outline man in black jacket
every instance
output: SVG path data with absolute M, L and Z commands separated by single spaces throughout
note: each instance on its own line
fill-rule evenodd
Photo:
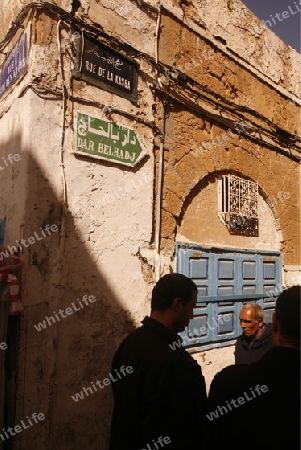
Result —
M 175 273 L 163 276 L 152 289 L 151 314 L 142 321 L 142 326 L 133 332 L 122 342 L 114 356 L 112 364 L 112 374 L 123 366 L 133 367 L 133 372 L 112 384 L 114 399 L 114 408 L 111 426 L 110 450 L 128 449 L 133 450 L 154 450 L 166 447 L 166 450 L 199 450 L 205 420 L 206 398 L 206 388 L 201 368 L 182 346 L 182 340 L 177 333 L 184 330 L 193 316 L 193 309 L 196 304 L 197 288 L 193 281 L 183 275 Z
M 282 292 L 277 300 L 275 312 L 272 321 L 272 330 L 275 346 L 266 353 L 258 362 L 248 365 L 232 365 L 224 369 L 215 376 L 210 387 L 207 410 L 208 430 L 207 438 L 209 446 L 213 441 L 217 448 L 236 450 L 243 448 L 254 448 L 255 442 L 262 448 L 300 450 L 300 313 L 301 291 L 300 286 L 294 286 Z
M 250 364 L 259 360 L 273 345 L 272 332 L 272 328 L 271 324 L 267 324 L 263 322 L 264 313 L 262 308 L 257 303 L 247 303 L 242 308 L 239 316 L 240 322 L 243 332 L 241 336 L 237 339 L 235 347 L 235 364 Z

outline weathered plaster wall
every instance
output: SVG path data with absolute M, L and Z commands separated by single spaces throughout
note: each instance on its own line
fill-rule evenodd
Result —
M 164 4 L 165 8 L 169 10 L 191 28 L 197 31 L 214 42 L 220 48 L 247 63 L 248 68 L 273 83 L 299 97 L 300 81 L 296 75 L 300 70 L 301 63 L 299 54 L 293 49 L 285 44 L 272 30 L 267 27 L 239 0 L 193 0 L 185 3 L 180 0 L 167 0 Z
M 38 100 L 30 90 L 23 100 L 16 103 L 5 117 L 8 133 L 4 134 L 1 155 L 17 149 L 21 156 L 20 166 L 6 170 L 7 183 L 1 189 L 2 213 L 7 219 L 7 231 L 4 244 L 9 245 L 21 236 L 26 239 L 49 223 L 58 225 L 59 231 L 22 251 L 22 299 L 27 311 L 22 322 L 18 388 L 19 394 L 28 400 L 18 404 L 16 423 L 34 411 L 45 413 L 46 419 L 43 424 L 20 435 L 21 448 L 29 448 L 35 439 L 45 448 L 79 448 L 89 440 L 92 448 L 104 448 L 108 433 L 110 408 L 112 403 L 110 387 L 76 404 L 70 397 L 93 381 L 104 379 L 109 374 L 112 355 L 122 337 L 132 330 L 149 311 L 148 300 L 140 262 L 136 255 L 140 246 L 150 241 L 152 229 L 152 162 L 150 157 L 138 170 L 127 170 L 73 154 L 73 131 L 67 132 L 64 154 L 64 163 L 69 207 L 64 210 L 62 203 L 62 170 L 60 166 L 61 102 Z M 97 298 L 94 303 L 39 332 L 33 327 L 47 317 L 81 299 L 84 295 L 93 295 Z M 18 123 L 17 107 L 24 106 L 30 111 L 24 124 Z M 126 193 L 104 204 L 98 203 L 108 192 Z M 15 214 L 20 201 L 19 215 Z M 93 411 L 99 412 L 92 420 Z M 97 111 L 89 109 L 91 114 Z
M 247 106 L 272 121 L 278 126 L 294 134 L 298 133 L 299 126 L 298 113 L 298 107 L 292 103 L 288 103 L 287 99 L 253 75 L 249 68 L 245 68 L 226 54 L 207 42 L 198 35 L 185 27 L 182 23 L 166 14 L 162 16 L 159 54 L 160 61 L 183 72 L 204 87 L 213 91 L 215 95 L 221 96 L 224 101 L 232 102 L 232 106 Z M 257 123 L 259 119 L 252 118 Z M 290 88 L 287 83 L 286 88 Z
M 32 65 L 22 84 L 34 80 L 32 87 L 25 91 L 21 99 L 15 100 L 21 90 L 14 85 L 13 95 L 6 95 L 2 104 L 4 114 L 1 120 L 1 155 L 18 150 L 21 156 L 20 166 L 7 169 L 4 188 L 1 183 L 1 213 L 7 220 L 5 244 L 9 245 L 17 239 L 31 237 L 47 224 L 56 224 L 60 231 L 22 250 L 22 300 L 26 308 L 21 325 L 21 335 L 18 380 L 18 397 L 24 399 L 17 404 L 16 424 L 33 412 L 44 413 L 46 420 L 16 437 L 15 448 L 30 449 L 33 441 L 43 448 L 74 449 L 89 444 L 89 448 L 107 448 L 112 402 L 110 386 L 76 403 L 70 398 L 84 387 L 91 386 L 91 381 L 101 380 L 109 375 L 112 356 L 122 338 L 135 328 L 149 311 L 149 289 L 145 281 L 153 281 L 152 271 L 137 256 L 140 247 L 151 241 L 152 231 L 153 179 L 152 129 L 133 120 L 141 113 L 147 120 L 153 116 L 147 96 L 137 105 L 81 82 L 70 82 L 70 62 L 66 56 L 64 63 L 67 90 L 77 99 L 66 106 L 65 129 L 62 128 L 63 100 L 60 93 L 61 77 L 55 42 L 57 25 L 47 16 L 38 14 L 34 29 L 31 56 Z M 74 154 L 74 118 L 77 110 L 107 119 L 101 107 L 103 105 L 118 106 L 119 114 L 112 114 L 111 119 L 122 125 L 134 128 L 146 147 L 148 155 L 136 168 L 128 168 Z M 96 301 L 38 332 L 34 325 L 81 300 L 84 295 L 95 295 Z M 70 44 L 67 31 L 62 30 L 62 49 Z M 66 199 L 63 190 L 64 176 L 66 183 Z M 62 136 L 65 143 L 61 151 Z
M 233 345 L 220 348 L 216 348 L 196 353 L 192 353 L 192 355 L 197 362 L 201 365 L 203 374 L 205 379 L 206 383 L 207 392 L 209 392 L 211 382 L 216 374 L 221 370 L 229 365 L 234 364 L 235 361 L 234 356 L 234 346 Z
M 301 276 L 301 272 L 300 265 L 287 265 L 285 266 L 284 267 L 284 272 L 285 278 L 287 281 L 287 285 L 291 286 L 300 284 Z
M 29 110 L 29 103 L 28 99 L 20 98 L 22 99 L 16 99 L 11 109 L 11 114 L 5 114 L 1 119 L 1 129 L 0 142 L 1 154 L 0 163 L 2 168 L 0 174 L 1 179 L 0 200 L 0 213 L 2 218 L 5 217 L 9 225 L 6 229 L 6 234 L 8 242 L 12 245 L 16 245 L 16 240 L 20 238 L 21 229 L 25 212 L 25 202 L 27 194 L 23 187 L 27 185 L 29 175 L 27 171 L 28 163 L 28 155 L 22 151 L 24 139 L 22 128 L 29 129 L 30 123 L 28 115 L 21 112 Z M 12 163 L 8 162 L 8 167 L 5 165 L 4 160 L 8 161 L 7 157 L 10 154 L 20 156 L 20 160 Z M 16 188 L 19 184 L 20 188 Z

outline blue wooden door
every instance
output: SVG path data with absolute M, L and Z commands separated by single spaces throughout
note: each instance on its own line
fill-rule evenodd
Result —
M 176 243 L 177 271 L 193 279 L 198 288 L 198 294 L 197 305 L 194 312 L 194 317 L 185 331 L 180 335 L 184 338 L 184 346 L 200 346 L 204 349 L 232 344 L 241 333 L 239 321 L 239 312 L 243 304 L 249 302 L 257 302 L 264 310 L 265 322 L 270 322 L 275 305 L 276 298 L 271 294 L 281 286 L 281 252 L 262 252 L 249 250 L 212 248 L 204 248 L 200 245 Z

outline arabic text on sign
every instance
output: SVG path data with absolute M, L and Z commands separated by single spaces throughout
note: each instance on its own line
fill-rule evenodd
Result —
M 94 120 L 88 115 L 88 124 L 82 119 L 79 120 L 78 131 L 81 136 L 85 136 L 87 131 L 94 134 L 98 135 L 103 136 L 109 139 L 112 139 L 114 143 L 118 142 L 123 147 L 128 144 L 136 145 L 137 139 L 134 131 L 115 124 L 115 128 L 120 129 L 117 133 L 113 131 L 114 125 L 111 123 L 107 122 L 107 130 L 102 125 L 97 128 L 93 128 L 90 123 Z

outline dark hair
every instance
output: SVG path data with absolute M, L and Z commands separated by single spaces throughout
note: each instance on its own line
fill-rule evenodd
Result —
M 276 320 L 278 321 L 281 334 L 287 341 L 295 345 L 300 346 L 300 320 L 301 286 L 292 286 L 281 293 L 278 298 L 276 302 L 276 306 L 275 310 Z
M 182 274 L 178 273 L 171 273 L 173 274 L 168 274 L 159 279 L 152 291 L 151 310 L 163 311 L 167 309 L 171 306 L 173 300 L 178 297 L 181 298 L 183 304 L 186 305 L 192 297 L 194 291 L 198 292 L 197 291 L 197 287 L 193 281 L 189 278 Z

